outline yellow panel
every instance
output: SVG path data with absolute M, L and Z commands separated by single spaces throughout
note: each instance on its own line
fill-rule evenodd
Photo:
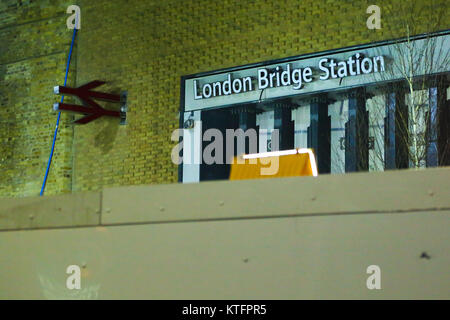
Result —
M 235 157 L 231 168 L 230 180 L 239 180 L 265 178 L 290 177 L 299 176 L 317 176 L 317 171 L 314 156 L 311 149 L 296 149 L 285 151 L 295 153 L 293 154 L 276 155 L 278 152 L 272 152 L 252 155 L 244 155 L 244 160 L 241 156 L 238 163 L 238 157 Z

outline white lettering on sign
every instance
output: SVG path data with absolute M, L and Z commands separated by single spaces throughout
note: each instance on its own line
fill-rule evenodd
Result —
M 386 71 L 385 70 L 384 56 L 366 57 L 359 53 L 356 54 L 343 61 L 338 61 L 334 59 L 324 58 L 319 61 L 318 68 L 313 67 L 293 68 L 291 64 L 286 64 L 284 68 L 278 66 L 273 69 L 264 68 L 258 69 L 256 77 L 248 76 L 240 78 L 233 78 L 231 73 L 227 74 L 225 80 L 201 84 L 199 80 L 193 80 L 194 98 L 195 100 L 212 98 L 226 95 L 237 94 L 252 91 L 256 89 L 261 90 L 269 88 L 292 86 L 293 90 L 299 90 L 303 88 L 305 83 L 309 83 L 317 79 L 324 81 L 324 80 L 342 78 Z
M 235 94 L 243 92 L 253 91 L 252 77 L 247 77 L 232 79 L 231 74 L 228 74 L 226 81 L 220 82 L 207 83 L 200 87 L 197 80 L 194 80 L 194 98 L 197 99 L 207 98 L 225 95 Z

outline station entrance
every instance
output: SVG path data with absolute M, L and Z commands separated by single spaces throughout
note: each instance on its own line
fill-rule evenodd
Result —
M 230 171 L 230 161 L 233 157 L 245 154 L 287 150 L 295 148 L 311 148 L 315 155 L 319 174 L 336 174 L 353 172 L 443 166 L 450 165 L 450 116 L 449 99 L 450 68 L 447 57 L 432 57 L 433 65 L 439 66 L 436 73 L 422 66 L 415 67 L 416 75 L 406 79 L 398 67 L 405 58 L 395 44 L 365 46 L 285 59 L 279 61 L 239 67 L 196 75 L 183 78 L 180 127 L 184 128 L 183 151 L 195 160 L 180 164 L 179 182 L 189 182 L 228 179 Z M 443 52 L 450 52 L 449 34 L 435 37 L 439 42 Z M 348 61 L 356 61 L 355 66 L 360 66 L 361 73 L 348 67 Z M 414 40 L 417 47 L 426 46 L 425 39 Z M 367 71 L 371 60 L 374 67 Z M 335 73 L 332 67 L 340 66 Z M 299 70 L 297 77 L 292 70 Z M 204 159 L 206 153 L 210 159 Z

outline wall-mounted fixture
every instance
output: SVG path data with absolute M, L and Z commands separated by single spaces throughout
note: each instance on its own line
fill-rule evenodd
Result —
M 190 114 L 188 119 L 185 121 L 184 121 L 183 125 L 184 129 L 193 129 L 195 125 L 195 122 L 193 118 L 193 112 L 190 113 L 192 114 Z
M 62 111 L 80 113 L 85 115 L 85 116 L 75 121 L 76 124 L 86 124 L 100 117 L 105 116 L 120 118 L 120 124 L 126 124 L 127 103 L 127 92 L 125 91 L 120 95 L 101 92 L 91 90 L 106 83 L 107 82 L 95 80 L 77 88 L 71 88 L 63 86 L 58 86 L 54 87 L 54 94 L 60 94 L 75 95 L 85 104 L 84 106 L 71 104 L 59 103 L 55 103 L 52 108 L 56 111 Z M 116 103 L 121 103 L 120 111 L 108 110 L 103 108 L 92 99 L 94 99 Z

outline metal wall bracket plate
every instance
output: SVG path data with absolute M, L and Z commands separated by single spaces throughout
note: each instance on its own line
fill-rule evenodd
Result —
M 120 111 L 120 125 L 126 125 L 126 117 L 128 109 L 127 100 L 128 92 L 126 91 L 122 91 L 120 97 L 121 104 Z

